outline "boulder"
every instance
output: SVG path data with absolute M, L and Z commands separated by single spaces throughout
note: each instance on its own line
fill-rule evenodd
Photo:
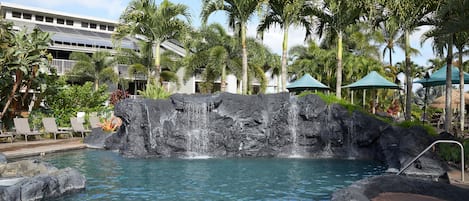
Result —
M 0 178 L 0 200 L 18 201 L 33 200 L 46 200 L 59 197 L 65 194 L 76 192 L 85 189 L 86 178 L 76 170 L 72 168 L 58 169 L 46 163 L 35 160 L 24 160 L 19 162 L 8 163 L 0 166 L 1 177 Z
M 381 194 L 386 192 L 415 194 L 429 196 L 441 199 L 443 200 L 454 201 L 464 200 L 464 197 L 469 197 L 469 191 L 465 189 L 452 185 L 444 183 L 425 180 L 394 175 L 384 175 L 382 176 L 377 176 L 357 181 L 348 187 L 337 191 L 332 194 L 331 201 L 347 201 L 351 200 L 362 201 L 369 201 Z
M 376 160 L 384 162 L 391 171 L 397 171 L 434 140 L 422 128 L 402 128 L 390 125 L 367 113 L 347 109 L 338 104 L 327 104 L 319 96 L 309 95 L 298 98 L 285 93 L 247 96 L 225 93 L 209 95 L 188 95 L 176 94 L 165 100 L 145 100 L 126 99 L 116 105 L 114 115 L 122 119 L 123 124 L 116 133 L 106 140 L 105 147 L 109 149 L 117 149 L 123 156 L 140 158 L 155 157 L 189 157 L 198 156 L 221 157 L 280 157 L 345 158 Z M 420 174 L 437 178 L 445 173 L 445 166 L 434 153 L 430 152 L 420 159 L 421 166 L 409 169 L 406 173 Z

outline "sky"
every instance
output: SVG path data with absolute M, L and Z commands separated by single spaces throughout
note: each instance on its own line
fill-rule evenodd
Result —
M 130 0 L 39 0 L 0 0 L 2 2 L 13 3 L 25 6 L 35 7 L 45 9 L 64 12 L 77 15 L 93 17 L 117 21 L 122 12 L 128 4 Z M 412 61 L 422 66 L 429 66 L 428 60 L 434 57 L 431 47 L 431 40 L 429 40 L 421 46 L 420 37 L 428 28 L 424 28 L 411 34 L 411 46 L 420 50 L 420 55 L 412 57 Z M 277 27 L 275 27 L 264 34 L 264 39 L 263 43 L 267 46 L 274 52 L 281 55 L 282 48 L 283 32 Z M 201 23 L 200 20 L 200 14 L 202 6 L 202 0 L 170 0 L 174 3 L 181 3 L 188 6 L 192 15 L 191 22 L 194 27 L 199 27 Z M 305 44 L 304 38 L 305 32 L 303 28 L 291 27 L 289 31 L 289 37 L 288 41 L 289 47 Z M 227 24 L 227 20 L 223 12 L 217 12 L 209 17 L 208 23 L 216 22 L 222 24 L 228 31 Z M 256 29 L 258 22 L 257 17 L 253 17 L 248 24 L 248 36 L 255 37 L 256 33 Z M 393 56 L 393 62 L 399 62 L 404 60 L 404 52 L 396 47 Z M 387 54 L 383 59 L 387 63 L 389 60 Z M 158 4 L 162 0 L 156 0 Z

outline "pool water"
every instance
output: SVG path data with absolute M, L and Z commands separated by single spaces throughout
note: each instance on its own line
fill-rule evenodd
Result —
M 118 153 L 99 150 L 81 150 L 63 153 L 47 155 L 41 159 L 61 168 L 69 166 L 76 168 L 87 177 L 87 186 L 85 191 L 59 198 L 60 201 L 91 200 L 107 201 L 114 200 L 130 200 L 134 201 L 147 200 L 329 200 L 333 192 L 363 178 L 383 173 L 384 167 L 377 163 L 370 161 L 315 159 L 244 158 L 204 159 L 193 160 L 187 159 L 130 159 L 121 157 Z

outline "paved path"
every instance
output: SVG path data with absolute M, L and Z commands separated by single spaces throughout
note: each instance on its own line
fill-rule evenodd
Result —
M 62 139 L 54 140 L 44 139 L 33 141 L 28 141 L 27 143 L 23 141 L 18 141 L 11 143 L 0 143 L 0 150 L 8 159 L 26 157 L 31 156 L 35 156 L 43 154 L 69 150 L 80 149 L 87 147 L 82 142 L 82 138 L 74 138 L 72 139 Z

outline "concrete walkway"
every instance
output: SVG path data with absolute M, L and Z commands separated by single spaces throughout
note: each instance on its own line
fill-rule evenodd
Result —
M 75 138 L 71 139 L 62 139 L 54 140 L 44 139 L 33 141 L 28 141 L 27 143 L 23 141 L 18 141 L 11 143 L 0 143 L 0 150 L 8 159 L 25 157 L 32 156 L 36 156 L 54 152 L 71 150 L 80 149 L 86 148 L 86 145 L 82 143 L 83 139 L 81 138 Z

